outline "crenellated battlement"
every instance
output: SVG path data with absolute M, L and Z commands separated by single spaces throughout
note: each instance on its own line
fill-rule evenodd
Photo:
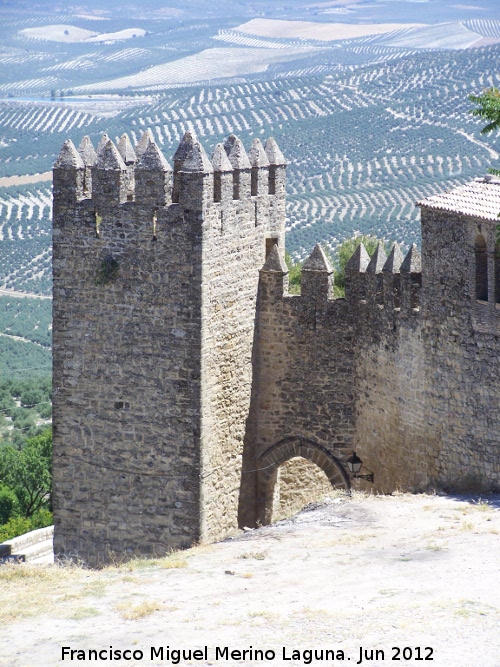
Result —
M 350 308 L 363 311 L 362 320 L 371 325 L 376 318 L 381 323 L 384 318 L 389 323 L 403 316 L 417 315 L 420 311 L 420 290 L 422 281 L 420 252 L 413 243 L 404 259 L 399 245 L 395 242 L 388 257 L 381 242 L 370 259 L 365 247 L 361 242 L 346 265 L 345 286 L 345 297 L 334 298 L 335 272 L 321 246 L 317 244 L 302 266 L 301 285 L 301 293 L 297 295 L 288 295 L 288 270 L 275 246 L 270 252 L 261 272 L 267 284 L 264 299 L 273 303 L 286 297 L 296 302 L 297 308 L 306 309 L 322 309 L 335 308 L 335 302 L 341 302 Z
M 147 129 L 134 149 L 127 134 L 122 135 L 117 145 L 104 133 L 96 150 L 88 136 L 83 138 L 78 149 L 67 139 L 54 166 L 55 199 L 70 197 L 76 202 L 91 199 L 99 208 L 134 202 L 141 206 L 164 207 L 174 203 L 187 203 L 197 194 L 204 203 L 225 203 L 262 196 L 285 197 L 284 183 L 286 163 L 273 138 L 268 139 L 264 147 L 259 139 L 254 139 L 248 153 L 238 137 L 230 135 L 224 143 L 216 146 L 210 160 L 202 145 L 191 132 L 186 132 L 173 156 L 173 169 L 169 164 Z
M 471 488 L 480 491 L 500 488 L 499 400 L 500 256 L 496 233 L 500 200 L 498 185 L 485 180 L 422 202 L 422 256 L 414 243 L 404 258 L 397 242 L 387 254 L 381 242 L 371 257 L 360 243 L 345 267 L 345 298 L 334 298 L 335 270 L 319 244 L 302 265 L 301 295 L 289 295 L 285 248 L 285 160 L 275 141 L 254 139 L 248 151 L 234 134 L 215 146 L 210 159 L 193 133 L 186 132 L 169 163 L 147 130 L 134 147 L 125 133 L 116 144 L 104 134 L 97 147 L 85 136 L 77 149 L 68 139 L 54 165 L 53 284 L 53 412 L 55 553 L 100 565 L 117 553 L 120 559 L 137 553 L 160 554 L 198 542 L 222 538 L 237 526 L 254 526 L 271 518 L 282 463 L 302 456 L 323 469 L 332 485 L 369 484 L 348 478 L 346 460 L 355 449 L 374 476 L 376 491 Z M 297 485 L 312 477 L 298 474 Z

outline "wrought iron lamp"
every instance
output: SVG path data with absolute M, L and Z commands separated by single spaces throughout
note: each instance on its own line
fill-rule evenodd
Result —
M 352 455 L 347 459 L 347 463 L 349 470 L 354 478 L 363 479 L 371 483 L 375 482 L 374 481 L 374 473 L 370 472 L 363 474 L 359 474 L 363 464 L 361 459 L 357 456 L 355 452 L 353 451 Z

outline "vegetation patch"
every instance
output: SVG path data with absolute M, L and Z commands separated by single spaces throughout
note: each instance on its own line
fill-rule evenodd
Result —
M 157 601 L 148 601 L 146 600 L 137 605 L 132 605 L 128 602 L 122 603 L 115 608 L 120 614 L 123 619 L 128 620 L 138 620 L 149 616 L 157 611 L 161 611 L 165 609 L 165 605 Z
M 50 429 L 39 435 L 28 439 L 18 448 L 11 444 L 0 446 L 0 543 L 35 529 L 44 527 L 52 524 L 51 504 L 52 476 L 52 435 Z
M 112 282 L 117 278 L 119 271 L 119 264 L 111 255 L 107 255 L 100 264 L 96 273 L 96 280 L 95 278 L 96 285 L 104 285 L 108 284 Z

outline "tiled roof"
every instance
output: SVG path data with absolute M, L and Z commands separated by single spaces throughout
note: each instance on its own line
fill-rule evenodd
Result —
M 487 220 L 498 222 L 500 210 L 500 179 L 488 175 L 483 178 L 478 178 L 473 181 L 448 192 L 432 196 L 418 202 L 417 206 L 459 213 Z

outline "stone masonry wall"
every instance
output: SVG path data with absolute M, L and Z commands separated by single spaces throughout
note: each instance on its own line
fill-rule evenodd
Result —
M 284 252 L 284 166 L 280 164 L 274 188 L 276 195 L 268 194 L 269 164 L 264 155 L 249 155 L 253 162 L 260 160 L 260 178 L 252 196 L 251 169 L 243 159 L 246 155 L 243 148 L 236 143 L 229 152 L 229 158 L 239 170 L 239 199 L 234 201 L 232 187 L 223 190 L 220 203 L 211 203 L 206 212 L 206 229 L 202 260 L 203 327 L 202 350 L 202 454 L 201 505 L 202 539 L 213 540 L 238 527 L 238 515 L 243 455 L 252 388 L 252 363 L 259 271 L 265 260 L 266 238 L 275 237 L 282 240 L 281 252 Z M 226 172 L 231 184 L 233 174 Z M 276 161 L 276 155 L 270 154 L 271 159 Z
M 122 202 L 106 197 L 83 198 L 58 184 L 68 168 L 64 165 L 54 172 L 54 485 L 55 551 L 60 555 L 78 555 L 93 566 L 109 560 L 109 551 L 125 555 L 135 553 L 163 553 L 170 548 L 186 546 L 199 538 L 199 451 L 201 332 L 201 222 L 197 220 L 200 202 L 192 201 L 194 212 L 187 215 L 177 204 L 158 210 L 156 225 L 153 229 L 154 200 Z M 95 170 L 92 178 L 103 186 L 112 178 L 123 178 L 123 170 Z M 96 234 L 96 210 L 100 229 Z
M 411 306 L 412 286 L 409 273 L 400 280 L 398 265 L 396 274 L 382 275 L 383 261 L 376 273 L 366 273 L 366 268 L 351 275 L 346 299 L 331 299 L 332 270 L 324 259 L 308 270 L 309 263 L 318 247 L 304 265 L 301 296 L 288 296 L 286 292 L 286 267 L 265 266 L 261 274 L 261 292 L 258 322 L 259 372 L 256 391 L 258 403 L 256 455 L 284 439 L 294 437 L 309 440 L 331 452 L 346 470 L 348 457 L 355 449 L 368 469 L 376 473 L 373 487 L 364 481 L 356 481 L 356 485 L 390 493 L 399 488 L 416 489 L 429 487 L 436 480 L 434 443 L 426 422 L 426 401 L 425 356 L 420 334 L 420 310 Z M 390 294 L 384 293 L 383 281 L 391 286 Z M 393 304 L 397 286 L 398 308 Z M 260 503 L 269 504 L 269 499 L 260 498 Z M 265 489 L 263 493 L 270 495 L 273 489 Z
M 440 444 L 437 463 L 440 486 L 448 490 L 471 490 L 482 492 L 500 489 L 500 382 L 500 306 L 495 302 L 494 277 L 496 223 L 443 211 L 430 210 L 423 207 L 422 212 L 422 261 L 427 270 L 423 275 L 424 282 L 423 325 L 422 335 L 426 351 L 427 372 L 430 382 L 427 402 L 431 426 Z M 474 240 L 479 232 L 486 238 L 489 264 L 489 302 L 476 301 L 475 289 Z
M 54 377 L 54 543 L 56 554 L 81 558 L 94 567 L 107 562 L 114 552 L 125 558 L 136 553 L 157 554 L 203 541 L 219 539 L 236 527 L 267 522 L 279 506 L 276 485 L 282 465 L 284 502 L 291 498 L 290 469 L 295 471 L 297 489 L 356 486 L 381 492 L 432 489 L 488 491 L 500 489 L 499 383 L 500 275 L 495 220 L 437 209 L 439 203 L 422 204 L 422 258 L 414 245 L 404 259 L 396 243 L 388 258 L 381 243 L 371 259 L 360 245 L 346 268 L 346 298 L 333 299 L 333 270 L 319 245 L 303 265 L 301 295 L 290 296 L 284 254 L 285 206 L 285 161 L 275 142 L 254 140 L 248 153 L 234 134 L 216 148 L 210 161 L 196 138 L 186 133 L 173 158 L 173 171 L 146 132 L 134 150 L 125 134 L 117 147 L 105 136 L 96 151 L 86 137 L 78 150 L 67 141 L 54 167 Z M 374 484 L 347 475 L 347 459 L 354 449 L 375 477 Z
M 192 135 L 186 134 L 175 156 L 173 183 L 171 169 L 146 134 L 135 153 L 125 136 L 117 148 L 106 137 L 96 153 L 86 139 L 78 151 L 67 141 L 54 168 L 54 492 L 55 548 L 58 555 L 78 556 L 93 566 L 106 562 L 111 554 L 160 553 L 205 539 L 215 539 L 237 525 L 241 459 L 251 391 L 251 365 L 259 265 L 264 261 L 267 236 L 284 236 L 284 218 L 278 219 L 285 206 L 276 200 L 284 195 L 284 163 L 275 165 L 274 195 L 269 194 L 269 161 L 281 160 L 272 139 L 265 148 L 255 141 L 248 156 L 234 137 L 237 155 L 233 165 L 232 145 L 217 148 L 212 164 Z M 251 170 L 257 161 L 257 178 L 251 195 Z M 220 175 L 218 193 L 214 170 Z

